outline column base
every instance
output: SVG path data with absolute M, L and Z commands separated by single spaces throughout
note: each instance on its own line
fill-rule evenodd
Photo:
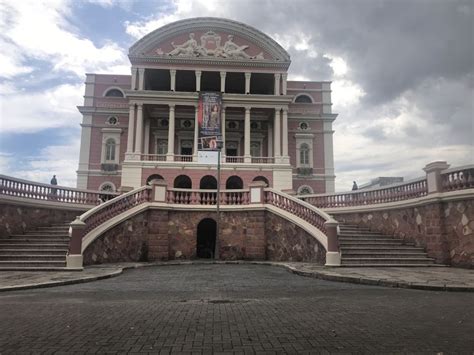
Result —
M 68 269 L 75 270 L 83 270 L 83 256 L 82 254 L 78 254 L 76 255 L 67 255 L 66 258 L 66 266 Z
M 244 156 L 244 163 L 251 163 L 252 159 L 252 157 L 248 155 L 246 156 Z
M 341 266 L 341 254 L 338 252 L 327 252 L 326 255 L 326 262 L 325 266 Z
M 174 154 L 167 154 L 166 159 L 166 161 L 174 161 Z

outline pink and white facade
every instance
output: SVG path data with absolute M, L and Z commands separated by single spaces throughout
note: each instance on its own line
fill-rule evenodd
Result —
M 152 178 L 163 178 L 170 187 L 201 188 L 214 188 L 212 181 L 216 175 L 216 166 L 200 163 L 198 159 L 198 131 L 197 122 L 199 92 L 222 92 L 221 124 L 223 138 L 221 188 L 246 188 L 253 180 L 263 180 L 277 190 L 293 190 L 299 193 L 334 193 L 333 134 L 332 124 L 337 115 L 332 113 L 330 82 L 287 81 L 290 56 L 279 44 L 258 30 L 234 21 L 214 18 L 196 18 L 175 22 L 156 30 L 142 38 L 130 48 L 131 75 L 113 75 L 87 74 L 84 105 L 78 108 L 83 116 L 78 181 L 78 188 L 113 190 L 143 186 Z

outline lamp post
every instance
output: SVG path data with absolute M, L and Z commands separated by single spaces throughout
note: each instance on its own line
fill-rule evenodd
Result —
M 220 197 L 221 163 L 221 150 L 223 147 L 223 141 L 219 138 L 216 143 L 216 147 L 218 152 L 217 173 L 217 188 L 216 211 L 217 215 L 216 222 L 216 232 L 215 251 L 214 256 L 215 254 L 215 259 L 218 260 L 219 258 L 219 245 L 220 223 Z

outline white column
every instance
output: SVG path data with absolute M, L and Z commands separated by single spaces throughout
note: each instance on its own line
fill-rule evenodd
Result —
M 170 89 L 171 91 L 175 91 L 176 83 L 176 70 L 171 69 L 170 72 Z
M 144 68 L 140 68 L 138 69 L 139 79 L 139 85 L 138 89 L 140 90 L 144 90 L 144 76 L 145 70 Z
M 133 144 L 134 140 L 135 117 L 135 104 L 131 104 L 130 106 L 129 104 L 129 113 L 128 132 L 127 149 L 127 153 L 132 153 L 134 150 Z
M 284 162 L 287 163 L 289 162 L 288 153 L 288 108 L 284 106 L 283 110 L 282 119 L 282 155 L 284 158 Z
M 168 136 L 168 144 L 167 161 L 173 161 L 174 159 L 174 147 L 175 125 L 175 106 L 173 105 L 169 105 L 169 122 L 168 129 L 169 127 Z
M 251 73 L 245 73 L 245 94 L 249 94 L 250 92 L 250 85 Z
M 250 131 L 250 110 L 251 108 L 247 106 L 246 108 L 245 106 L 245 118 L 244 139 L 244 162 L 249 163 L 251 162 L 250 147 L 250 140 L 251 136 Z
M 280 79 L 281 75 L 280 73 L 276 73 L 275 75 L 274 73 L 274 95 L 280 95 Z
M 268 131 L 267 142 L 268 140 L 267 155 L 269 157 L 273 157 L 273 126 L 268 121 Z
M 143 140 L 143 104 L 138 104 L 137 107 L 137 125 L 136 130 L 135 149 L 135 153 L 137 154 L 141 154 L 142 150 Z
M 280 139 L 281 135 L 280 128 L 281 127 L 280 122 L 280 114 L 281 108 L 277 107 L 279 108 L 275 108 L 274 129 L 274 152 L 275 162 L 279 162 L 280 161 L 281 153 L 281 146 Z
M 131 86 L 131 90 L 136 90 L 137 88 L 137 79 L 138 69 L 134 67 L 132 67 L 131 73 L 132 71 Z
M 88 181 L 89 159 L 90 155 L 92 126 L 92 115 L 84 115 L 82 123 L 80 151 L 77 181 L 77 188 L 87 189 Z
M 195 71 L 196 83 L 196 91 L 199 92 L 201 91 L 201 78 L 202 72 L 200 71 Z
M 151 123 L 149 118 L 145 121 L 145 125 L 144 142 L 144 154 L 149 154 L 150 136 L 150 127 Z
M 225 139 L 226 131 L 226 117 L 225 119 L 226 111 L 226 107 L 222 107 L 221 116 L 221 130 L 223 145 L 223 151 L 222 155 L 224 159 L 225 157 L 225 151 L 226 153 L 225 147 L 226 137 Z
M 282 95 L 287 95 L 287 73 L 283 73 L 282 76 Z
M 226 72 L 220 72 L 220 80 L 221 78 L 220 82 L 221 92 L 223 93 L 225 92 L 226 78 Z
M 333 143 L 333 130 L 331 121 L 324 121 L 323 126 L 324 158 L 325 180 L 325 193 L 334 193 L 335 189 L 335 175 L 334 166 Z
M 199 130 L 198 117 L 199 114 L 198 109 L 198 105 L 195 105 L 195 115 L 194 130 L 194 134 L 193 153 L 193 161 L 195 161 L 195 163 L 198 159 L 198 128 Z

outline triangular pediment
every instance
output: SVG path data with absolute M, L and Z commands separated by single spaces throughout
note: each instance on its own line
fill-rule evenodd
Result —
M 249 26 L 234 21 L 215 18 L 193 18 L 172 23 L 156 30 L 147 35 L 134 44 L 130 49 L 129 54 L 131 60 L 145 58 L 188 60 L 196 59 L 200 61 L 204 60 L 223 61 L 238 61 L 253 62 L 284 63 L 290 65 L 290 56 L 278 43 L 263 33 Z

